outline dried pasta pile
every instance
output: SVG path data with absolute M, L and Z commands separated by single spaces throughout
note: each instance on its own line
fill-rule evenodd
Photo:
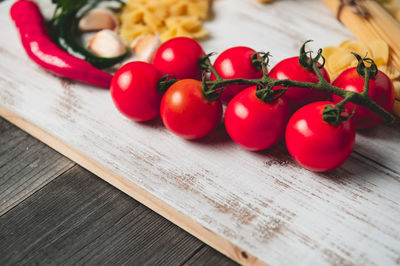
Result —
M 210 0 L 128 0 L 120 16 L 121 23 L 120 34 L 127 44 L 131 44 L 132 40 L 141 35 L 152 34 L 158 33 L 162 42 L 174 37 L 183 36 L 197 39 L 204 37 L 209 33 L 201 27 L 208 14 L 210 5 Z

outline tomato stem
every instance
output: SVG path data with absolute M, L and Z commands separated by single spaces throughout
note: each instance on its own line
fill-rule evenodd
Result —
M 376 65 L 372 59 L 368 58 L 362 58 L 356 54 L 355 55 L 359 60 L 358 71 L 363 71 L 363 76 L 365 80 L 364 91 L 361 93 L 346 91 L 334 86 L 325 80 L 320 70 L 326 61 L 322 55 L 322 49 L 320 49 L 315 57 L 307 56 L 304 46 L 308 41 L 300 48 L 300 52 L 303 56 L 301 60 L 312 68 L 309 70 L 314 72 L 319 79 L 318 83 L 296 81 L 288 79 L 279 80 L 268 77 L 266 67 L 269 60 L 269 53 L 258 52 L 253 55 L 252 63 L 264 70 L 264 76 L 258 79 L 225 79 L 221 78 L 211 63 L 208 55 L 204 61 L 203 68 L 206 72 L 212 72 L 216 76 L 216 80 L 210 81 L 203 77 L 203 90 L 206 97 L 211 100 L 217 100 L 223 91 L 230 85 L 257 85 L 257 97 L 266 102 L 275 100 L 283 95 L 286 91 L 292 87 L 297 87 L 329 92 L 339 96 L 344 99 L 335 106 L 335 111 L 336 119 L 330 118 L 324 121 L 334 124 L 336 124 L 350 116 L 342 116 L 343 107 L 346 103 L 351 102 L 366 107 L 379 116 L 387 123 L 394 121 L 394 116 L 375 103 L 369 96 L 369 80 L 377 75 L 377 70 Z M 274 90 L 277 85 L 287 89 Z M 371 67 L 366 67 L 364 62 L 368 62 Z M 331 114 L 328 116 L 332 116 L 332 110 L 328 110 Z M 322 58 L 322 63 L 317 62 Z
M 204 71 L 209 72 L 211 71 L 215 76 L 217 80 L 222 80 L 221 76 L 219 74 L 215 69 L 212 64 L 210 60 L 210 57 L 216 53 L 210 53 L 204 56 L 199 59 L 199 67 Z
M 171 86 L 176 82 L 178 81 L 175 76 L 171 75 L 163 75 L 159 81 L 158 80 L 157 86 L 157 90 L 159 93 L 164 94 L 170 86 Z
M 353 52 L 352 53 L 356 58 L 358 62 L 356 69 L 358 73 L 361 77 L 365 77 L 365 70 L 368 69 L 370 70 L 369 75 L 370 78 L 375 78 L 378 72 L 378 69 L 373 59 L 365 57 L 363 58 L 361 58 L 361 56 Z M 368 67 L 366 66 L 364 62 L 367 62 L 370 66 Z
M 339 125 L 340 123 L 349 119 L 353 116 L 355 112 L 355 107 L 353 110 L 351 114 L 343 115 L 343 113 L 347 111 L 344 107 L 345 104 L 351 101 L 355 94 L 354 92 L 350 92 L 345 98 L 334 106 L 329 105 L 325 107 L 324 111 L 323 112 L 323 120 L 333 125 Z
M 266 52 L 257 52 L 252 55 L 252 64 L 257 68 L 261 70 L 262 70 L 264 76 L 267 75 L 267 67 L 269 64 L 269 57 L 271 56 L 269 52 L 265 53 Z
M 346 104 L 352 100 L 356 94 L 353 92 L 349 92 L 347 96 L 341 101 L 335 105 L 335 106 L 339 108 L 343 108 L 345 104 Z
M 364 77 L 365 81 L 363 90 L 362 94 L 366 97 L 370 98 L 369 95 L 369 89 L 370 73 L 369 68 L 364 68 Z

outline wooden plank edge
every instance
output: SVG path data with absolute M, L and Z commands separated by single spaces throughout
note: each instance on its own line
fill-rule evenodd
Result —
M 71 147 L 56 137 L 48 133 L 32 123 L 17 115 L 0 104 L 0 116 L 7 120 L 18 127 L 78 164 L 101 178 L 113 186 L 120 190 L 181 228 L 223 254 L 240 264 L 245 265 L 269 265 L 248 252 L 240 248 L 221 236 L 201 225 L 191 218 L 172 207 L 137 185 L 124 179 L 110 170 Z

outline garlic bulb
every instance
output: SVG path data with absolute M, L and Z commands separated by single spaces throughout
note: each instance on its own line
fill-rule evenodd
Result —
M 89 50 L 98 55 L 102 57 L 114 57 L 122 55 L 126 52 L 126 48 L 122 40 L 118 35 L 118 34 L 111 30 L 106 29 L 98 32 L 89 39 L 88 46 Z
M 86 13 L 80 20 L 78 26 L 79 30 L 84 32 L 91 31 L 96 31 L 105 29 L 114 30 L 118 27 L 118 21 L 114 13 L 111 11 L 105 8 L 95 8 Z

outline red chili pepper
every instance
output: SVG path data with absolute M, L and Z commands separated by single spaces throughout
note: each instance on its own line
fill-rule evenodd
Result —
M 39 9 L 38 5 L 34 2 L 26 0 L 21 0 L 14 3 L 11 8 L 10 13 L 11 17 L 14 21 L 17 28 L 19 30 L 21 41 L 26 52 L 30 58 L 43 68 L 55 74 L 60 76 L 103 87 L 109 88 L 112 79 L 112 75 L 96 68 L 84 60 L 77 58 L 69 54 L 56 45 L 47 34 L 44 19 Z

